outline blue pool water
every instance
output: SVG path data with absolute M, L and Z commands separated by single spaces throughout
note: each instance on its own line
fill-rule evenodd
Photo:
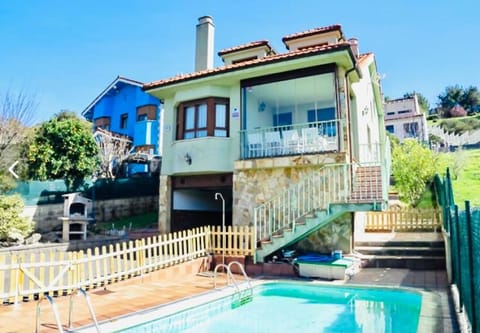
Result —
M 365 332 L 404 333 L 417 332 L 422 299 L 420 294 L 409 291 L 386 289 L 318 285 L 284 282 L 286 283 L 269 283 L 255 287 L 253 301 L 232 310 L 232 296 L 226 297 L 175 314 L 121 330 L 116 332 L 143 333 L 172 332 L 219 333 L 229 332 L 233 333 L 276 332 L 302 333 Z

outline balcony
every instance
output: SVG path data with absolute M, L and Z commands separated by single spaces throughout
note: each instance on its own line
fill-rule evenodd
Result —
M 241 159 L 251 159 L 282 156 L 309 154 L 315 154 L 327 152 L 339 152 L 339 130 L 342 119 L 336 119 L 336 120 L 313 122 L 292 125 L 271 127 L 266 127 L 250 130 L 244 130 L 240 132 L 241 146 Z

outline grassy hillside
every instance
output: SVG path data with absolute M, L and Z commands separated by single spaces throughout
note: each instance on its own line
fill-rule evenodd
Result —
M 451 153 L 441 154 L 439 162 L 444 170 L 443 166 L 449 166 L 452 176 L 452 182 L 455 200 L 460 209 L 464 209 L 464 201 L 469 200 L 472 206 L 480 207 L 480 150 L 476 149 L 477 150 L 467 150 Z

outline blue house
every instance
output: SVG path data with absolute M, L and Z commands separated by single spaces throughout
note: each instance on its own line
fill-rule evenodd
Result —
M 98 129 L 102 129 L 123 137 L 127 137 L 132 143 L 127 165 L 126 174 L 131 176 L 135 174 L 149 172 L 149 166 L 151 161 L 158 161 L 161 151 L 161 146 L 159 142 L 159 132 L 161 116 L 161 112 L 160 100 L 142 90 L 143 83 L 119 76 L 106 87 L 86 108 L 82 113 L 83 117 L 92 123 L 94 132 Z

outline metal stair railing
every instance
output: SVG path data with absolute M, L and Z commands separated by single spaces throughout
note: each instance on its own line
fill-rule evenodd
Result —
M 297 183 L 284 190 L 284 191 L 263 204 L 254 208 L 255 241 L 260 241 L 269 239 L 271 235 L 282 230 L 289 229 L 295 232 L 295 222 L 300 218 L 305 216 L 315 210 L 328 210 L 330 204 L 347 202 L 351 193 L 352 185 L 352 168 L 354 164 L 344 163 L 346 164 L 333 164 L 325 165 L 317 171 L 310 173 Z
M 233 294 L 232 307 L 237 307 L 246 303 L 253 299 L 253 289 L 249 278 L 245 271 L 244 267 L 240 262 L 236 261 L 232 261 L 227 265 L 222 263 L 217 265 L 214 270 L 214 288 L 217 289 L 217 273 L 219 268 L 221 267 L 225 269 L 227 276 L 227 284 L 228 286 L 232 283 L 235 289 L 235 293 Z M 239 286 L 237 281 L 233 275 L 231 269 L 231 265 L 237 265 L 240 269 L 241 272 L 245 278 L 247 282 L 248 287 L 243 290 L 247 293 L 244 296 Z
M 354 202 L 373 200 L 377 202 L 377 196 L 372 193 L 381 192 L 381 201 L 388 201 L 388 193 L 386 189 L 388 185 L 389 169 L 388 161 L 383 163 L 379 162 L 377 153 L 373 152 L 370 162 L 362 163 L 325 164 L 318 171 L 313 171 L 306 175 L 297 183 L 292 185 L 266 202 L 254 208 L 255 241 L 269 240 L 271 236 L 284 230 L 295 232 L 296 222 L 301 218 L 317 210 L 329 210 L 330 204 Z M 357 171 L 364 167 L 379 167 L 380 177 L 373 174 L 358 178 Z M 363 187 L 364 191 L 357 191 Z M 353 193 L 356 198 L 351 198 Z

